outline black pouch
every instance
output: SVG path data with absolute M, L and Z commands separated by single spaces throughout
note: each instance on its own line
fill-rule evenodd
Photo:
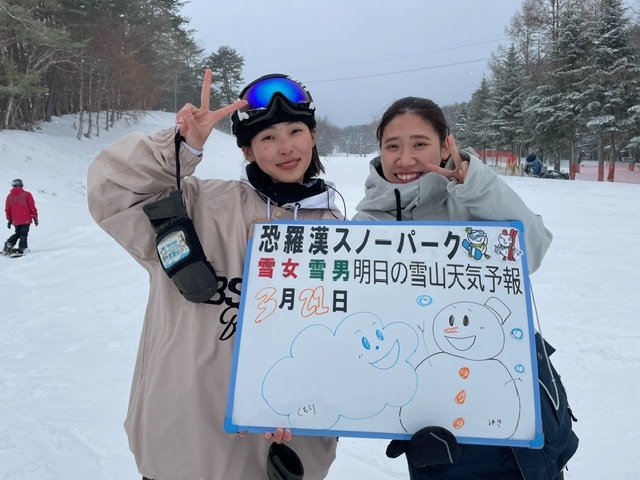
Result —
M 267 475 L 269 480 L 302 480 L 304 476 L 304 470 L 302 462 L 294 450 L 283 444 L 278 444 L 273 442 L 269 449 L 267 459 Z
M 164 270 L 187 301 L 197 303 L 203 303 L 210 299 L 216 292 L 218 283 L 215 271 L 206 258 L 193 223 L 187 214 L 181 189 L 171 191 L 170 196 L 142 207 L 157 235 L 156 240 L 156 248 L 159 259 Z

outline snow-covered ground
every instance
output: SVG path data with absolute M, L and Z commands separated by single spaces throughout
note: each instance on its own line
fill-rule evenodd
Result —
M 152 112 L 136 124 L 123 122 L 108 132 L 101 129 L 100 136 L 76 140 L 72 117 L 57 118 L 35 133 L 0 131 L 1 183 L 8 194 L 12 178 L 22 178 L 26 189 L 33 193 L 40 213 L 40 226 L 32 228 L 29 239 L 31 254 L 19 259 L 0 258 L 0 480 L 136 479 L 138 474 L 122 427 L 147 293 L 147 274 L 91 220 L 86 207 L 86 168 L 99 150 L 132 129 L 150 132 L 173 124 L 173 113 Z M 566 480 L 640 479 L 640 332 L 640 248 L 640 185 L 504 177 L 532 208 L 541 214 L 555 238 L 540 270 L 531 277 L 543 335 L 559 350 L 551 357 L 562 376 L 575 414 L 580 421 L 574 427 L 582 443 L 566 474 Z M 384 457 L 385 440 L 343 438 L 328 480 L 407 479 L 404 460 Z M 331 157 L 326 160 L 328 178 L 335 182 L 345 199 L 348 217 L 353 215 L 368 168 L 364 157 Z M 205 159 L 197 174 L 203 177 L 237 178 L 243 159 L 232 138 L 216 131 L 206 147 Z

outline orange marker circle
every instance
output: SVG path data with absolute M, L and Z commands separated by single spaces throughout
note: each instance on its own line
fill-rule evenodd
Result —
M 463 367 L 459 369 L 459 375 L 462 379 L 466 379 L 469 377 L 470 373 L 470 369 L 467 367 Z
M 460 417 L 458 417 L 458 418 L 454 420 L 452 425 L 454 429 L 460 429 L 464 426 L 465 422 L 464 418 Z

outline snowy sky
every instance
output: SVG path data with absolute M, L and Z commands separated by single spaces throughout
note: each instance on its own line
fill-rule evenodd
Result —
M 398 0 L 384 6 L 373 3 L 338 0 L 303 2 L 292 0 L 246 0 L 240 3 L 193 0 L 183 8 L 183 14 L 191 19 L 190 25 L 195 31 L 195 37 L 209 54 L 225 44 L 233 48 L 245 59 L 244 80 L 248 82 L 264 74 L 278 72 L 292 75 L 309 88 L 317 104 L 319 114 L 341 127 L 368 123 L 381 114 L 394 99 L 409 95 L 426 96 L 443 105 L 468 100 L 487 70 L 489 56 L 502 44 L 508 44 L 505 28 L 522 2 L 515 0 L 457 0 L 446 2 L 426 2 L 422 0 Z
M 74 117 L 63 117 L 33 133 L 0 130 L 1 183 L 7 193 L 12 179 L 18 176 L 35 196 L 41 224 L 31 230 L 29 241 L 32 252 L 21 259 L 0 258 L 0 457 L 0 480 L 138 479 L 123 427 L 131 380 L 147 293 L 147 273 L 92 221 L 86 209 L 86 168 L 99 150 L 131 130 L 124 124 L 90 139 L 75 140 Z M 559 350 L 551 357 L 568 390 L 571 406 L 579 421 L 574 427 L 582 443 L 570 466 L 565 480 L 636 479 L 640 470 L 640 416 L 636 410 L 640 391 L 640 335 L 637 330 L 640 318 L 640 250 L 637 245 L 640 210 L 630 199 L 640 199 L 640 184 L 597 183 L 580 179 L 574 182 L 515 177 L 503 177 L 535 211 L 542 215 L 555 240 L 532 281 L 542 334 Z M 389 460 L 384 455 L 386 440 L 342 438 L 328 480 L 407 480 L 404 458 Z M 206 146 L 205 159 L 196 172 L 203 177 L 237 178 L 242 159 L 233 139 L 216 131 Z M 327 178 L 335 182 L 346 201 L 349 217 L 361 195 L 368 159 L 360 157 L 334 157 L 327 159 Z M 173 114 L 155 113 L 132 127 L 149 133 L 173 124 Z

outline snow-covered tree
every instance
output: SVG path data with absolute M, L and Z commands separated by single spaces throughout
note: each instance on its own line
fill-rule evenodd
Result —
M 560 15 L 557 38 L 551 47 L 550 62 L 550 70 L 543 80 L 526 99 L 524 108 L 525 128 L 531 143 L 558 154 L 563 150 L 564 144 L 568 143 L 570 155 L 570 178 L 575 179 L 577 158 L 576 143 L 584 124 L 581 114 L 584 104 L 582 80 L 586 77 L 587 50 L 588 46 L 581 21 L 576 6 L 572 3 L 565 6 Z
M 638 103 L 638 81 L 640 74 L 637 63 L 636 53 L 629 34 L 629 22 L 622 0 L 600 0 L 598 13 L 589 31 L 593 47 L 590 53 L 591 62 L 584 92 L 587 101 L 585 113 L 587 127 L 593 132 L 598 142 L 599 173 L 598 180 L 604 180 L 604 152 L 606 147 L 608 151 L 609 165 L 608 181 L 614 181 L 615 162 L 617 154 L 616 147 L 616 139 L 630 130 L 633 124 L 629 111 L 630 107 Z
M 470 101 L 466 103 L 463 117 L 459 128 L 463 131 L 458 134 L 461 145 L 470 146 L 477 149 L 485 149 L 490 147 L 495 137 L 492 126 L 493 122 L 493 115 L 491 105 L 491 88 L 490 83 L 487 77 L 483 76 L 479 86 L 473 93 Z
M 523 126 L 522 107 L 524 89 L 528 78 L 520 55 L 513 44 L 499 61 L 494 71 L 493 92 L 491 99 L 492 125 L 498 147 L 518 154 L 518 146 L 522 141 Z

